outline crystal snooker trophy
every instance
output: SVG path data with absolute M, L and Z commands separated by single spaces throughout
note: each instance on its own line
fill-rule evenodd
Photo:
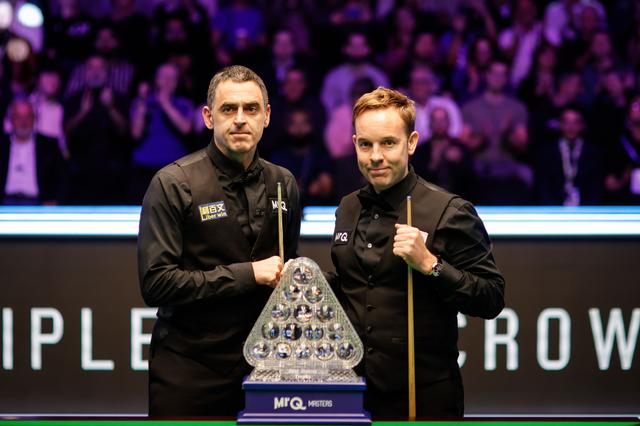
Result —
M 370 416 L 362 407 L 365 382 L 352 369 L 363 358 L 363 345 L 317 264 L 309 258 L 300 257 L 291 261 L 244 344 L 244 357 L 255 370 L 242 382 L 245 393 L 245 410 L 239 413 L 238 424 L 290 423 L 303 424 L 371 424 Z

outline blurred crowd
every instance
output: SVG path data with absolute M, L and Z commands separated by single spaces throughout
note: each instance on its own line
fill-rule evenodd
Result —
M 411 161 L 418 175 L 480 205 L 587 205 L 640 203 L 640 1 L 636 0 L 484 0 L 50 0 L 41 3 L 44 19 L 42 29 L 26 31 L 17 26 L 0 27 L 0 115 L 4 132 L 0 144 L 0 196 L 3 204 L 139 204 L 153 174 L 164 165 L 211 142 L 211 134 L 200 118 L 210 77 L 222 67 L 238 63 L 254 69 L 267 83 L 272 111 L 271 122 L 259 145 L 260 156 L 290 169 L 297 178 L 304 205 L 331 205 L 363 184 L 354 155 L 351 107 L 360 95 L 382 85 L 402 90 L 416 102 L 419 146 Z

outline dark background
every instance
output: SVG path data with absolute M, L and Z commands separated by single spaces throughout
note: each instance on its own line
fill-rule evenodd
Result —
M 468 318 L 466 327 L 460 329 L 460 349 L 467 353 L 463 368 L 467 414 L 631 414 L 640 412 L 640 385 L 637 349 L 630 370 L 622 370 L 616 342 L 608 371 L 599 371 L 588 311 L 598 307 L 605 331 L 611 308 L 621 308 L 627 334 L 633 311 L 640 309 L 640 279 L 636 271 L 640 242 L 637 238 L 535 238 L 494 238 L 495 257 L 507 280 L 506 307 L 514 311 L 519 321 L 517 370 L 507 371 L 505 346 L 498 346 L 496 370 L 485 371 L 485 321 Z M 146 412 L 146 372 L 131 370 L 131 309 L 144 307 L 137 284 L 135 239 L 6 239 L 0 239 L 0 308 L 12 308 L 14 318 L 14 368 L 8 372 L 0 367 L 0 413 L 127 414 Z M 537 320 L 542 310 L 553 307 L 566 309 L 571 317 L 571 356 L 568 365 L 560 371 L 546 371 L 538 364 L 536 356 Z M 64 336 L 58 344 L 42 346 L 42 371 L 32 371 L 30 359 L 30 310 L 37 307 L 51 307 L 59 310 L 64 319 Z M 113 359 L 114 371 L 82 371 L 80 354 L 80 311 L 85 306 L 93 310 L 93 359 Z M 298 252 L 315 260 L 324 268 L 330 268 L 328 239 L 303 239 Z M 553 320 L 549 324 L 550 358 L 556 359 L 558 351 L 558 322 Z M 505 332 L 506 320 L 498 319 L 497 332 Z M 150 332 L 154 320 L 144 320 L 144 332 Z M 50 321 L 44 321 L 43 331 L 51 331 Z

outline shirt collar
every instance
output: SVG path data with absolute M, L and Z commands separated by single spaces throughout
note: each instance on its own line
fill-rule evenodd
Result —
M 213 140 L 207 145 L 207 151 L 215 166 L 223 173 L 234 180 L 243 181 L 247 180 L 255 176 L 259 175 L 263 168 L 259 160 L 257 150 L 248 168 L 245 170 L 242 164 L 232 160 L 222 153 Z
M 376 193 L 372 185 L 370 184 L 360 190 L 357 194 L 361 202 L 365 207 L 369 207 L 373 204 L 377 205 L 387 210 L 397 210 L 416 185 L 417 181 L 417 176 L 414 171 L 413 166 L 409 165 L 409 173 L 399 182 L 393 186 L 379 193 Z

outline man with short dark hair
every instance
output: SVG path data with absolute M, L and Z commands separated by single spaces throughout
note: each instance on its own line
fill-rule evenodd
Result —
M 353 109 L 354 141 L 359 169 L 368 182 L 367 186 L 343 198 L 336 212 L 335 232 L 342 237 L 333 239 L 331 254 L 336 271 L 335 275 L 329 274 L 330 281 L 365 346 L 364 361 L 356 368 L 368 379 L 364 405 L 376 419 L 407 417 L 408 411 L 408 348 L 407 265 L 413 267 L 416 393 L 417 417 L 461 417 L 464 411 L 463 388 L 457 360 L 458 312 L 484 318 L 495 318 L 504 306 L 504 281 L 493 259 L 490 240 L 473 206 L 468 202 L 420 178 L 409 165 L 409 156 L 414 153 L 419 136 L 415 129 L 415 108 L 412 100 L 394 90 L 379 88 L 360 97 Z M 407 224 L 407 195 L 412 197 L 412 227 Z
M 232 66 L 222 70 L 212 78 L 202 115 L 207 128 L 213 130 L 213 139 L 207 147 L 176 161 L 160 170 L 153 178 L 143 202 L 138 247 L 139 275 L 143 298 L 149 306 L 159 306 L 158 318 L 152 335 L 149 376 L 149 414 L 153 416 L 234 416 L 243 408 L 242 378 L 251 371 L 242 354 L 243 343 L 280 277 L 283 265 L 278 255 L 278 208 L 277 183 L 282 183 L 282 209 L 286 260 L 295 256 L 300 224 L 299 196 L 295 180 L 289 171 L 259 158 L 256 150 L 264 129 L 269 124 L 270 108 L 266 87 L 259 76 L 243 66 Z

